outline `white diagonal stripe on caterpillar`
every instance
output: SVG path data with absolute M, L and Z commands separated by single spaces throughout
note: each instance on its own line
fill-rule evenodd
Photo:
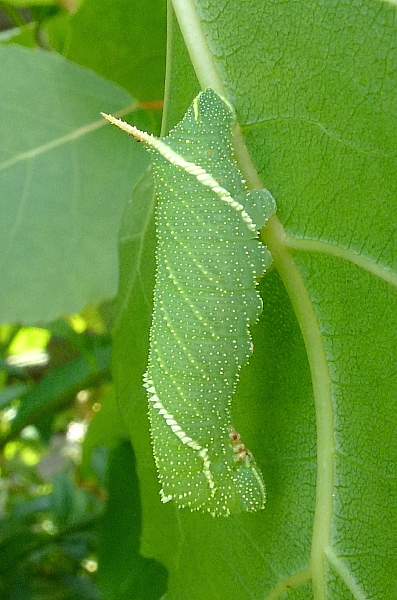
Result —
M 179 438 L 181 442 L 196 451 L 203 462 L 203 472 L 208 482 L 209 487 L 213 490 L 215 486 L 211 471 L 211 462 L 208 456 L 208 449 L 203 447 L 194 440 L 188 436 L 178 424 L 176 420 L 166 410 L 160 401 L 156 400 L 155 404 L 151 406 L 160 408 L 159 412 L 163 417 L 173 433 Z M 144 373 L 144 383 L 149 385 L 149 389 L 153 390 L 153 394 L 158 399 L 158 395 L 157 395 L 152 381 L 148 379 L 147 373 Z

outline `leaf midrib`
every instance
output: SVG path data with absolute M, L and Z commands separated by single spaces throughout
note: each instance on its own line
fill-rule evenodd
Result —
M 96 130 L 108 125 L 104 119 L 98 119 L 98 120 L 78 128 L 63 136 L 58 137 L 53 140 L 24 152 L 20 152 L 13 157 L 0 163 L 0 171 L 4 170 L 13 166 L 18 163 L 31 160 L 40 155 L 55 149 L 91 133 Z M 137 108 L 137 104 L 135 103 L 115 113 L 118 118 L 132 112 Z
M 334 468 L 335 445 L 334 440 L 334 414 L 332 400 L 331 379 L 321 331 L 309 294 L 301 275 L 285 242 L 286 236 L 284 229 L 277 217 L 272 217 L 266 227 L 266 243 L 273 257 L 274 263 L 288 293 L 301 330 L 306 349 L 312 379 L 316 418 L 317 440 L 317 470 L 316 497 L 311 549 L 310 568 L 315 600 L 327 600 L 326 585 L 324 551 L 330 544 L 333 508 Z
M 397 273 L 389 268 L 388 266 L 377 262 L 373 259 L 365 256 L 345 247 L 335 244 L 318 240 L 305 238 L 297 238 L 284 233 L 283 236 L 283 243 L 288 249 L 307 252 L 313 252 L 325 254 L 341 258 L 357 265 L 362 269 L 371 273 L 377 277 L 397 287 Z

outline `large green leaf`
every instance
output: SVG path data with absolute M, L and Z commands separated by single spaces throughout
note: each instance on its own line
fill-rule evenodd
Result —
M 120 142 L 116 132 L 105 126 L 100 110 L 127 112 L 135 107 L 131 98 L 126 92 L 85 69 L 78 67 L 56 55 L 15 45 L 0 47 L 0 140 L 0 188 L 2 215 L 0 229 L 1 267 L 0 322 L 26 322 L 49 321 L 63 313 L 80 311 L 88 303 L 97 303 L 114 295 L 117 287 L 117 233 L 123 209 L 129 197 L 134 174 L 140 171 L 147 162 L 146 156 L 126 139 Z
M 396 119 L 395 104 L 397 43 L 394 5 L 361 0 L 351 3 L 310 1 L 305 3 L 213 2 L 174 0 L 182 32 L 190 47 L 192 61 L 202 88 L 212 85 L 229 96 L 235 105 L 248 147 L 265 185 L 275 196 L 280 210 L 263 234 L 273 254 L 276 269 L 261 282 L 265 310 L 254 332 L 255 354 L 243 373 L 234 403 L 235 422 L 259 463 L 267 482 L 268 504 L 262 513 L 216 519 L 161 505 L 151 452 L 141 375 L 146 363 L 147 337 L 141 330 L 149 322 L 149 285 L 145 285 L 145 298 L 133 283 L 153 280 L 148 262 L 153 243 L 143 246 L 129 240 L 129 251 L 134 253 L 133 277 L 121 287 L 122 301 L 115 339 L 116 382 L 134 442 L 143 497 L 143 552 L 166 563 L 170 573 L 168 600 L 238 597 L 273 600 L 280 598 L 326 600 L 393 600 L 397 594 L 395 571 L 397 542 L 395 465 L 397 458 L 395 339 L 397 330 L 396 303 Z M 259 182 L 237 135 L 237 153 L 248 182 L 255 187 Z M 183 90 L 170 88 L 169 105 L 174 114 L 181 114 Z M 192 82 L 190 65 L 180 60 L 173 65 L 180 71 L 173 80 Z M 122 247 L 122 273 L 126 272 L 125 243 Z M 143 216 L 141 232 L 148 230 Z M 153 210 L 148 198 L 147 215 Z

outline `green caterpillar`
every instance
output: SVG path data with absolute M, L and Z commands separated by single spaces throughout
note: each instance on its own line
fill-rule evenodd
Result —
M 262 509 L 265 503 L 265 485 L 255 462 L 231 424 L 231 401 L 241 367 L 251 355 L 252 345 L 249 328 L 263 309 L 255 284 L 272 262 L 267 248 L 256 238 L 258 230 L 276 210 L 274 199 L 267 190 L 247 191 L 233 156 L 231 127 L 235 118 L 233 108 L 210 88 L 198 95 L 183 119 L 166 138 L 156 138 L 110 116 L 105 117 L 144 144 L 151 153 L 157 198 L 157 268 L 148 370 L 143 379 L 149 399 L 149 412 L 154 455 L 162 487 L 161 496 L 163 503 L 173 499 L 178 507 L 209 512 L 214 516 Z

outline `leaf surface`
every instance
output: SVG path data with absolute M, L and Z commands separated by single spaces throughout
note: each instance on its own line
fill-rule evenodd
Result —
M 126 92 L 89 71 L 72 64 L 57 55 L 16 46 L 0 47 L 0 105 L 2 116 L 0 123 L 0 184 L 2 207 L 0 231 L 1 263 L 0 322 L 28 322 L 49 321 L 64 313 L 77 312 L 90 303 L 95 304 L 115 295 L 117 283 L 117 233 L 123 210 L 130 194 L 131 177 L 145 166 L 146 158 L 142 150 L 128 143 L 128 139 L 114 145 L 115 132 L 105 126 L 99 111 L 127 111 L 137 107 Z
M 197 53 L 190 56 L 203 88 L 208 86 L 207 74 L 213 70 L 235 106 L 255 166 L 279 206 L 277 218 L 270 221 L 263 235 L 273 255 L 275 268 L 261 283 L 265 311 L 253 331 L 255 354 L 243 372 L 233 405 L 235 428 L 243 430 L 267 483 L 267 505 L 264 512 L 218 520 L 160 505 L 156 496 L 158 488 L 148 437 L 143 393 L 138 372 L 146 364 L 147 337 L 137 344 L 133 367 L 122 325 L 130 323 L 127 335 L 134 337 L 133 323 L 143 318 L 132 295 L 126 296 L 115 336 L 119 383 L 124 413 L 129 416 L 143 495 L 143 551 L 167 564 L 170 574 L 168 600 L 240 597 L 254 599 L 393 600 L 397 593 L 395 573 L 397 540 L 395 463 L 397 458 L 396 411 L 396 290 L 397 224 L 395 131 L 396 45 L 395 7 L 388 3 L 361 2 L 251 3 L 249 11 L 243 2 L 197 2 L 192 16 L 184 21 L 190 2 L 174 2 L 186 41 L 196 33 Z M 249 183 L 257 184 L 244 154 L 239 155 Z M 181 93 L 170 98 L 171 109 L 177 114 Z M 146 272 L 137 259 L 135 279 Z M 205 40 L 210 61 L 197 40 Z

